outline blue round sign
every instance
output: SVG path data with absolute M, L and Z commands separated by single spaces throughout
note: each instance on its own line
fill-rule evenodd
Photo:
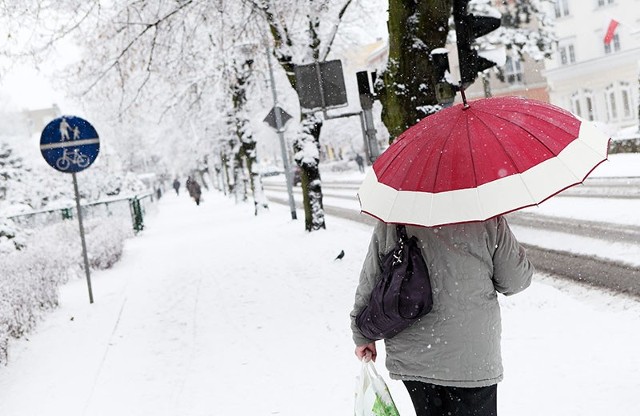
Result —
M 95 129 L 87 120 L 74 116 L 62 116 L 51 121 L 42 131 L 40 142 L 41 153 L 48 164 L 60 172 L 71 173 L 79 172 L 90 166 L 98 156 L 99 150 L 99 138 Z

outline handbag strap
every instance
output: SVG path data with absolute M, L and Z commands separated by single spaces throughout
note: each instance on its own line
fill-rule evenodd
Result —
M 398 241 L 396 245 L 393 250 L 394 254 L 393 255 L 393 259 L 392 266 L 394 267 L 402 262 L 402 253 L 404 249 L 405 244 L 408 240 L 408 236 L 406 230 L 405 224 L 396 224 L 396 230 Z
M 396 224 L 396 229 L 397 235 L 399 240 L 403 241 L 407 241 L 408 240 L 408 236 L 405 225 L 403 224 Z

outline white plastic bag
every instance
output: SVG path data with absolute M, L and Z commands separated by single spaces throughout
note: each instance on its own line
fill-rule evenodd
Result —
M 377 372 L 372 361 L 364 362 L 363 360 L 361 373 L 356 380 L 355 405 L 355 416 L 400 416 L 391 396 L 387 386 L 384 380 Z

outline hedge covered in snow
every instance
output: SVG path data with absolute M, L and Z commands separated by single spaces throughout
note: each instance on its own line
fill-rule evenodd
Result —
M 46 312 L 57 307 L 59 302 L 59 287 L 70 279 L 84 277 L 82 252 L 77 221 L 66 221 L 43 228 L 30 236 L 24 249 L 8 254 L 4 253 L 0 259 L 0 363 L 7 364 L 9 342 L 10 338 L 20 338 L 33 329 Z M 84 224 L 90 265 L 91 269 L 107 269 L 119 260 L 122 254 L 124 241 L 133 235 L 130 218 L 111 217 L 89 220 Z

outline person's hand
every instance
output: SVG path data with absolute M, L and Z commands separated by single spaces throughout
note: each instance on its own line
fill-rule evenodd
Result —
M 376 347 L 375 342 L 358 346 L 357 346 L 355 350 L 355 354 L 360 360 L 364 360 L 366 362 L 371 361 L 371 360 L 375 362 L 377 355 Z

